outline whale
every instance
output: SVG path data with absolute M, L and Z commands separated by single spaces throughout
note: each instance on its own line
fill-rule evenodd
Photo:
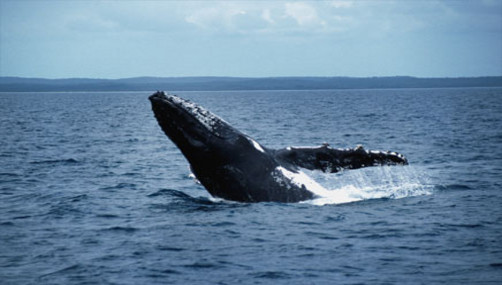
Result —
M 323 195 L 327 190 L 307 175 L 302 169 L 322 171 L 328 173 L 335 173 L 341 170 L 383 165 L 405 165 L 409 163 L 402 154 L 388 151 L 369 151 L 360 146 L 352 148 L 333 148 L 327 143 L 314 147 L 288 147 L 281 149 L 267 148 L 249 136 L 238 130 L 221 118 L 193 102 L 162 91 L 157 91 L 149 97 L 154 115 L 160 127 L 165 134 L 179 149 L 188 162 L 194 176 L 213 197 L 240 202 L 278 202 L 291 203 L 314 199 Z

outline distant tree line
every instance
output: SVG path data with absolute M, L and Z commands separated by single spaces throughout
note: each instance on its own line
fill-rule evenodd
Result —
M 222 77 L 142 77 L 119 79 L 83 79 L 79 78 L 61 79 L 26 78 L 16 77 L 0 77 L 0 92 L 38 92 L 61 91 L 151 91 L 155 90 L 188 91 L 249 90 L 308 90 L 331 89 L 373 89 L 396 88 L 444 88 L 467 87 L 502 87 L 502 76 L 449 78 L 422 78 L 402 76 L 395 77 L 369 77 L 365 78 L 347 77 L 274 77 L 258 78 Z

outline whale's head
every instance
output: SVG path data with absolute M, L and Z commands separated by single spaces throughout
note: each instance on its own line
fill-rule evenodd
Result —
M 168 95 L 163 92 L 157 92 L 149 97 L 156 118 L 163 131 L 181 151 L 188 161 L 194 174 L 204 187 L 214 196 L 236 201 L 298 201 L 312 198 L 312 193 L 294 183 L 291 178 L 284 174 L 286 170 L 283 166 L 281 169 L 273 155 L 273 150 L 268 150 L 246 135 L 235 129 L 219 117 L 191 102 L 173 95 Z M 282 190 L 288 190 L 285 195 Z
M 213 166 L 216 160 L 221 160 L 220 164 L 226 164 L 228 161 L 236 158 L 236 153 L 248 156 L 259 156 L 264 154 L 268 151 L 255 141 L 231 126 L 225 121 L 214 114 L 192 102 L 173 95 L 169 95 L 159 91 L 149 97 L 152 105 L 152 109 L 159 124 L 164 132 L 177 146 L 192 165 L 204 165 L 207 160 L 212 160 Z

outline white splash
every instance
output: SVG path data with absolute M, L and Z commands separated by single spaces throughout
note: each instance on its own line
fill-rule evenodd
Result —
M 329 192 L 322 186 L 305 173 L 301 171 L 295 172 L 290 171 L 285 168 L 281 166 L 277 166 L 274 170 L 273 174 L 277 182 L 281 183 L 281 178 L 285 177 L 295 184 L 300 187 L 304 186 L 308 190 L 312 192 L 317 195 L 322 196 L 329 194 Z M 284 176 L 275 175 L 280 173 Z
M 322 194 L 315 193 L 320 197 L 309 201 L 303 202 L 315 205 L 338 204 L 347 203 L 371 199 L 377 199 L 386 198 L 397 199 L 407 197 L 426 195 L 430 195 L 434 187 L 425 173 L 418 168 L 409 166 L 399 167 L 383 166 L 385 167 L 374 167 L 355 170 L 343 171 L 337 174 L 329 174 L 318 171 L 307 171 L 308 174 L 325 188 L 330 189 Z

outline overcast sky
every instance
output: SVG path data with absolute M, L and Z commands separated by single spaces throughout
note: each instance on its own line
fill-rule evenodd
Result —
M 263 77 L 270 76 L 354 76 L 361 77 L 406 75 L 424 77 L 444 77 L 502 75 L 502 0 L 404 1 L 130 1 L 23 1 L 0 0 L 0 76 L 12 76 L 58 78 L 78 77 L 95 78 L 119 78 L 141 76 L 237 76 Z

